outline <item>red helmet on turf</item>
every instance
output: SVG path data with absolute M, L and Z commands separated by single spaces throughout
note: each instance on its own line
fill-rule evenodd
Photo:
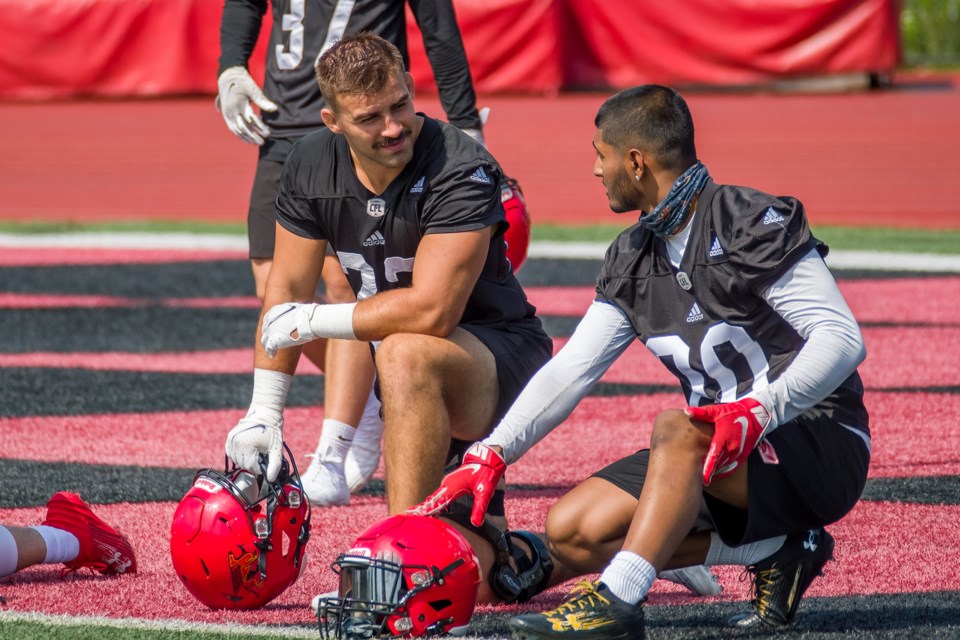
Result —
M 310 508 L 296 472 L 291 476 L 285 459 L 278 480 L 272 483 L 241 468 L 220 472 L 210 469 L 201 470 L 196 474 L 193 485 L 176 508 L 171 529 L 170 546 L 174 568 L 187 590 L 201 602 L 214 609 L 250 609 L 264 606 L 297 581 L 304 567 L 304 552 L 310 529 Z
M 475 607 L 478 587 L 481 579 L 477 558 L 467 540 L 448 523 L 433 517 L 400 514 L 388 518 L 370 527 L 361 534 L 346 553 L 339 556 L 331 567 L 340 575 L 338 597 L 321 600 L 318 607 L 321 635 L 326 638 L 367 638 L 386 634 L 402 637 L 415 637 L 462 631 L 468 624 Z
M 501 199 L 509 226 L 504 236 L 507 247 L 507 256 L 515 273 L 520 269 L 526 259 L 530 240 L 530 232 L 531 222 L 522 191 L 517 181 L 512 178 L 505 177 L 501 187 Z

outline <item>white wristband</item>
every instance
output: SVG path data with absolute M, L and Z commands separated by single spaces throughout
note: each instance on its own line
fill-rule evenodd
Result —
M 254 372 L 254 383 L 251 403 L 251 407 L 256 406 L 282 415 L 286 398 L 292 382 L 292 376 L 278 371 L 256 368 Z
M 311 314 L 309 321 L 309 325 L 312 332 L 316 337 L 327 338 L 357 340 L 353 327 L 353 312 L 357 302 L 352 303 L 316 305 Z

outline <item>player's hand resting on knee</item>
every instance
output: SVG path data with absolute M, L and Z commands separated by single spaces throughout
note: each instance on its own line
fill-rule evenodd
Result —
M 725 403 L 702 407 L 688 407 L 685 411 L 687 415 L 699 421 L 714 424 L 715 431 L 703 465 L 703 480 L 705 485 L 709 485 L 714 479 L 720 479 L 731 475 L 763 438 L 770 423 L 770 413 L 758 402 L 750 397 L 733 403 Z
M 478 527 L 482 525 L 487 508 L 496 488 L 506 469 L 506 465 L 502 457 L 493 449 L 480 443 L 476 443 L 469 448 L 464 456 L 461 466 L 444 477 L 440 487 L 420 504 L 408 511 L 418 515 L 435 515 L 447 508 L 452 502 L 461 496 L 469 494 L 473 496 L 473 505 L 471 515 L 471 523 Z

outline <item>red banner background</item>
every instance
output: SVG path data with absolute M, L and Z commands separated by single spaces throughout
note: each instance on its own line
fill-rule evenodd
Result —
M 634 0 L 454 0 L 477 90 L 482 93 L 553 93 L 566 89 L 617 88 L 649 82 L 731 86 L 760 84 L 798 78 L 890 72 L 900 61 L 898 0 L 724 0 L 678 0 L 667 4 Z M 151 96 L 215 92 L 221 0 L 0 0 L 0 98 L 60 98 L 80 96 Z M 416 26 L 410 18 L 411 68 L 421 90 L 433 90 L 432 76 Z M 254 73 L 263 72 L 263 41 L 251 63 Z

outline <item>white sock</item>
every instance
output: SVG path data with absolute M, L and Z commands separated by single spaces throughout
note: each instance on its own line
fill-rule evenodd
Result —
M 599 578 L 610 590 L 616 596 L 629 604 L 636 605 L 645 597 L 656 578 L 656 569 L 646 560 L 637 554 L 627 551 L 619 551 Z
M 0 578 L 8 576 L 16 572 L 19 561 L 19 555 L 17 543 L 13 535 L 6 527 L 0 526 Z
M 729 546 L 722 542 L 718 534 L 713 531 L 705 564 L 709 566 L 720 565 L 728 565 L 749 566 L 772 555 L 782 547 L 786 539 L 785 535 L 767 539 L 734 547 Z
M 342 462 L 353 441 L 356 432 L 356 428 L 341 422 L 331 419 L 323 419 L 322 431 L 316 454 L 321 460 L 337 461 Z
M 47 551 L 44 563 L 46 564 L 70 562 L 78 557 L 80 549 L 79 541 L 73 534 L 63 530 L 48 526 L 39 525 L 30 527 L 38 532 L 44 540 Z

